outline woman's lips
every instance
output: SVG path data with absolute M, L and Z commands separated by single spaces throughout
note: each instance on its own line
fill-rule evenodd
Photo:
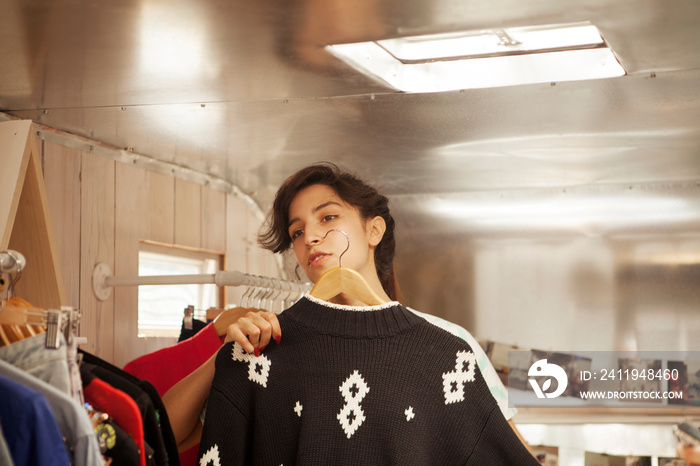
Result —
M 318 252 L 310 255 L 308 259 L 308 263 L 310 267 L 316 266 L 320 264 L 327 259 L 331 255 L 324 253 Z

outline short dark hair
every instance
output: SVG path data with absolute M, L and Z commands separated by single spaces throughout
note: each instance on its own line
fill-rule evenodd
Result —
M 400 293 L 396 279 L 393 261 L 395 253 L 395 222 L 390 212 L 388 198 L 358 177 L 329 162 L 322 162 L 305 167 L 286 179 L 277 192 L 272 209 L 268 214 L 265 229 L 258 237 L 259 246 L 277 253 L 281 253 L 289 249 L 292 243 L 288 230 L 290 204 L 299 192 L 307 187 L 318 184 L 332 188 L 343 201 L 357 208 L 362 218 L 367 220 L 381 215 L 386 224 L 386 229 L 382 239 L 375 249 L 374 255 L 377 274 L 384 289 L 392 300 L 399 299 Z

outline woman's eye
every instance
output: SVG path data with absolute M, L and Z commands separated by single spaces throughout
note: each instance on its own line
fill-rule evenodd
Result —
M 328 222 L 326 221 L 330 221 L 338 217 L 336 216 L 338 215 L 327 215 L 323 217 L 323 221 Z
M 299 237 L 303 232 L 303 230 L 301 229 L 297 230 L 295 230 L 291 235 L 291 239 L 293 240 Z

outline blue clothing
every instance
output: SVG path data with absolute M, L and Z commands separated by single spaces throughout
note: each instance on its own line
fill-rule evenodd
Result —
M 0 376 L 0 405 L 0 423 L 15 466 L 70 466 L 69 459 L 65 450 L 61 434 L 48 404 L 43 395 L 5 377 Z
M 50 385 L 4 361 L 0 360 L 0 375 L 8 378 L 30 389 L 35 390 L 45 397 L 51 409 L 57 425 L 63 436 L 66 450 L 73 466 L 96 466 L 104 463 L 96 435 L 90 419 L 84 406 L 78 404 L 74 399 Z M 0 461 L 0 465 L 5 464 Z

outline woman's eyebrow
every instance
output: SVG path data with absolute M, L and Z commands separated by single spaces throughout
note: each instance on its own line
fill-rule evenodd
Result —
M 312 210 L 313 213 L 315 213 L 324 208 L 330 205 L 334 205 L 341 206 L 341 204 L 335 201 L 328 201 L 328 202 L 321 204 L 313 209 Z
M 315 213 L 324 208 L 330 205 L 335 205 L 340 206 L 342 205 L 338 202 L 334 201 L 329 201 L 315 207 L 312 209 L 312 213 Z M 300 220 L 300 218 L 296 217 L 292 219 L 291 219 L 288 224 L 288 229 L 294 223 Z

